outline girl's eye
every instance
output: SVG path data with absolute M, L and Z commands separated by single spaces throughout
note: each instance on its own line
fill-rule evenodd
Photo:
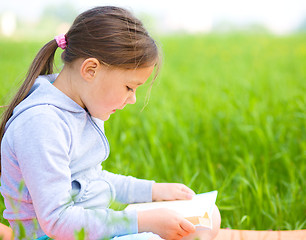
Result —
M 134 89 L 131 88 L 127 86 L 128 91 L 130 91 L 134 92 Z

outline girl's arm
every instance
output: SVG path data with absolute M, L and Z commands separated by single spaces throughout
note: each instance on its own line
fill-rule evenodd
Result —
M 173 183 L 156 183 L 152 181 L 141 180 L 136 178 L 113 174 L 103 170 L 104 177 L 111 181 L 117 188 L 115 192 L 119 193 L 119 199 L 117 195 L 117 200 L 125 199 L 129 201 L 128 203 L 137 202 L 153 201 L 174 200 L 192 199 L 195 194 L 192 190 L 183 184 Z M 180 239 L 195 231 L 195 226 L 176 212 L 166 209 L 153 209 L 155 210 L 141 211 L 138 212 L 138 232 L 153 232 L 165 239 Z
M 71 139 L 69 128 L 62 119 L 52 112 L 38 106 L 24 112 L 23 123 L 12 125 L 10 139 L 14 139 L 12 146 L 18 160 L 19 167 L 30 195 L 29 200 L 33 205 L 39 224 L 46 235 L 52 238 L 69 240 L 74 238 L 75 231 L 80 231 L 83 227 L 88 234 L 86 239 L 98 239 L 131 233 L 137 233 L 137 211 L 114 211 L 105 208 L 93 209 L 88 209 L 75 205 L 71 196 L 71 182 L 70 159 L 69 154 Z
M 116 200 L 122 203 L 128 203 L 149 202 L 154 201 L 177 200 L 184 200 L 191 199 L 195 195 L 194 191 L 189 188 L 183 184 L 175 183 L 156 183 L 153 181 L 144 180 L 135 178 L 130 176 L 125 176 L 111 173 L 107 171 L 103 170 L 103 177 L 112 183 L 116 190 Z
M 154 183 L 154 181 L 145 180 L 139 179 L 129 176 L 125 176 L 117 174 L 111 173 L 105 170 L 103 170 L 103 176 L 106 180 L 110 181 L 115 188 L 116 194 L 116 201 L 123 203 L 128 203 L 147 202 L 151 202 L 152 200 L 152 187 Z

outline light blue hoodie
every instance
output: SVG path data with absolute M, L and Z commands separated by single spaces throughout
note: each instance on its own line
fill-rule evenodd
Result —
M 1 186 L 1 192 L 4 197 L 6 208 L 3 215 L 8 220 L 18 236 L 18 220 L 20 220 L 25 228 L 27 236 L 39 237 L 45 234 L 52 238 L 65 240 L 74 239 L 74 232 L 84 228 L 89 236 L 85 239 L 98 239 L 106 237 L 118 236 L 138 232 L 136 211 L 114 211 L 109 208 L 110 202 L 114 200 L 125 203 L 144 202 L 152 202 L 152 187 L 153 181 L 144 180 L 118 175 L 102 170 L 101 163 L 109 156 L 109 145 L 103 129 L 103 122 L 93 118 L 79 105 L 51 84 L 56 79 L 57 75 L 39 76 L 26 99 L 21 102 L 14 110 L 13 115 L 7 123 L 6 131 L 1 144 L 2 167 Z

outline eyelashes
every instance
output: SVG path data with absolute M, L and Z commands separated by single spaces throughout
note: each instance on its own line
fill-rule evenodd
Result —
M 135 90 L 131 88 L 127 86 L 126 86 L 128 90 L 129 91 L 135 92 L 133 91 Z

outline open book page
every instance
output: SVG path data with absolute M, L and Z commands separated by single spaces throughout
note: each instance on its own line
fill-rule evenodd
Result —
M 216 201 L 217 195 L 217 191 L 210 191 L 212 192 L 203 193 L 195 195 L 192 200 L 185 200 L 167 201 L 144 203 L 131 204 L 127 206 L 126 210 L 136 209 L 137 210 L 147 210 L 159 208 L 167 208 L 176 211 L 182 215 L 188 220 L 192 222 L 196 226 L 209 228 L 212 229 L 212 220 L 211 222 L 212 212 Z

